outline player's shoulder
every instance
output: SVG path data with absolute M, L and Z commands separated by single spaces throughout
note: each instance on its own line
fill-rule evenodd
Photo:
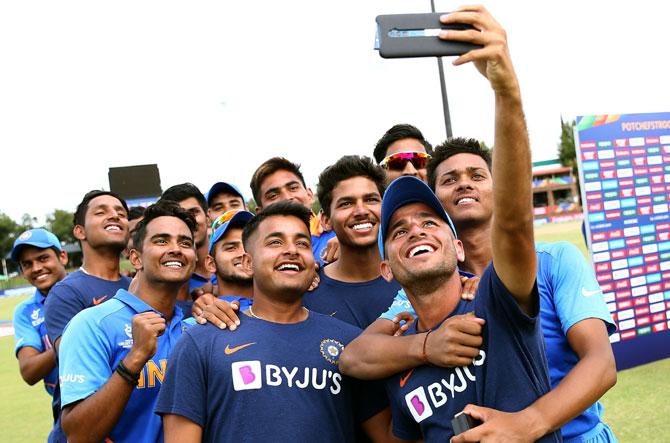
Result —
M 49 297 L 47 297 L 47 300 L 51 299 L 52 300 L 74 291 L 77 292 L 85 278 L 86 274 L 79 270 L 74 272 L 67 274 L 65 278 L 61 280 L 54 285 L 49 292 Z
M 98 329 L 103 331 L 112 323 L 131 320 L 133 314 L 124 303 L 117 299 L 113 298 L 106 302 L 83 310 L 73 317 L 67 329 L 76 328 Z
M 21 315 L 27 310 L 35 309 L 39 308 L 37 300 L 37 292 L 31 296 L 17 304 L 14 310 L 14 315 Z
M 321 333 L 325 335 L 331 334 L 332 335 L 337 335 L 339 338 L 348 342 L 352 340 L 359 335 L 362 331 L 360 328 L 333 317 L 312 311 L 310 311 L 310 321 L 314 323 L 314 327 Z
M 542 259 L 542 256 L 548 256 L 555 259 L 559 259 L 564 256 L 582 255 L 580 250 L 572 243 L 567 241 L 561 240 L 563 241 L 549 242 L 536 242 L 535 247 L 538 258 Z

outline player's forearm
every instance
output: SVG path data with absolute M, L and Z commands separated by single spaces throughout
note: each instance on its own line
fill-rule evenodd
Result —
M 19 367 L 21 375 L 25 382 L 30 385 L 34 385 L 50 373 L 56 365 L 55 358 L 55 354 L 52 349 L 42 352 L 35 350 L 34 351 L 38 353 L 29 354 L 22 349 L 19 353 Z
M 554 389 L 537 400 L 522 413 L 535 417 L 533 429 L 529 430 L 531 435 L 538 438 L 561 427 L 576 417 L 594 403 L 616 383 L 617 374 L 614 360 L 611 352 L 595 352 L 579 360 L 577 364 Z
M 70 442 L 99 442 L 109 435 L 118 422 L 125 408 L 134 388 L 115 371 L 108 381 L 95 393 L 73 406 L 67 406 L 63 409 L 62 418 L 62 427 Z
M 168 414 L 163 417 L 164 443 L 193 443 L 200 442 L 202 438 L 202 428 L 197 424 L 182 416 L 172 414 Z
M 425 334 L 417 334 L 397 337 L 380 333 L 364 333 L 346 346 L 339 360 L 339 367 L 342 373 L 357 378 L 367 380 L 381 379 L 397 373 L 423 364 L 422 353 L 423 339 Z

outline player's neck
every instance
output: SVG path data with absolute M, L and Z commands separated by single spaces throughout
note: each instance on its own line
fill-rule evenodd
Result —
M 164 315 L 168 321 L 174 316 L 174 310 L 178 294 L 183 285 L 180 283 L 162 283 L 150 282 L 142 277 L 138 279 L 134 294 L 143 301 L 154 309 Z
M 413 291 L 409 288 L 404 289 L 418 317 L 417 331 L 425 331 L 434 327 L 452 313 L 458 304 L 461 297 L 462 287 L 458 273 L 454 272 L 450 277 L 437 287 L 432 288 L 426 292 L 421 290 Z
M 218 276 L 217 275 L 218 289 L 218 294 L 222 296 L 237 296 L 247 298 L 253 298 L 253 286 L 250 282 L 249 284 L 229 282 L 225 281 Z
M 198 247 L 196 251 L 197 257 L 196 267 L 195 268 L 194 273 L 206 278 L 210 278 L 211 274 L 206 268 L 206 258 L 208 254 L 208 245 L 206 241 L 204 244 Z
M 281 297 L 283 298 L 269 296 L 256 290 L 254 296 L 252 311 L 246 310 L 247 315 L 270 322 L 276 323 L 289 324 L 298 323 L 305 320 L 309 316 L 308 312 L 303 305 L 301 296 L 293 297 Z
M 457 227 L 458 236 L 463 244 L 465 255 L 465 261 L 459 264 L 459 268 L 464 271 L 481 276 L 492 259 L 491 230 L 491 221 L 482 225 L 473 225 Z
M 93 248 L 82 242 L 83 252 L 83 259 L 81 268 L 83 272 L 89 275 L 97 277 L 104 280 L 115 281 L 119 280 L 120 276 L 120 252 L 107 248 Z
M 324 271 L 327 276 L 336 280 L 346 282 L 365 282 L 373 280 L 380 276 L 380 266 L 381 260 L 377 246 L 369 248 L 353 248 L 340 243 L 340 255 L 339 259 L 330 265 L 325 267 Z

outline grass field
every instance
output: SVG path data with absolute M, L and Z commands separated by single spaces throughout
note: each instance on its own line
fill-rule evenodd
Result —
M 605 408 L 604 420 L 610 425 L 621 442 L 647 442 L 670 441 L 670 404 L 667 400 L 670 396 L 670 358 L 618 373 L 618 384 L 604 396 L 603 401 Z M 51 426 L 50 399 L 41 385 L 27 386 L 19 376 L 18 367 L 13 351 L 13 337 L 1 337 L 0 342 L 0 400 L 0 442 L 44 442 Z M 536 237 L 540 240 L 550 241 L 563 240 L 571 241 L 586 254 L 586 250 L 580 229 L 581 222 L 569 222 L 561 224 L 547 225 L 536 228 Z M 0 299 L 0 321 L 11 319 L 14 308 L 23 298 Z

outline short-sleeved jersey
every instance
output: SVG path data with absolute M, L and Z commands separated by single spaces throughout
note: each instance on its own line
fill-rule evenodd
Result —
M 421 366 L 389 378 L 387 385 L 393 411 L 393 431 L 400 438 L 411 440 L 423 438 L 427 442 L 448 441 L 453 435 L 450 421 L 470 403 L 512 413 L 521 410 L 549 391 L 550 387 L 538 313 L 531 317 L 525 314 L 497 276 L 490 264 L 481 279 L 474 301 L 461 300 L 449 317 L 474 311 L 475 315 L 487 321 L 482 333 L 483 343 L 479 355 L 468 367 L 446 368 L 430 366 Z M 560 441 L 560 434 L 552 432 L 538 441 Z M 416 333 L 416 321 L 407 333 Z
M 536 242 L 536 251 L 538 262 L 537 284 L 540 297 L 540 316 L 552 389 L 556 387 L 567 374 L 577 363 L 579 359 L 570 346 L 567 337 L 568 330 L 579 321 L 590 318 L 596 318 L 604 321 L 610 334 L 616 330 L 592 268 L 577 248 L 570 243 L 562 241 L 552 243 Z M 566 440 L 582 436 L 591 435 L 591 430 L 603 428 L 599 424 L 604 408 L 599 401 L 587 408 L 584 412 L 561 428 L 563 436 Z M 399 313 L 405 311 L 415 313 L 404 291 L 394 299 L 393 305 L 381 317 L 391 320 Z
M 319 234 L 312 233 L 311 237 L 312 241 L 312 250 L 315 261 L 322 267 L 325 263 L 323 259 L 325 255 L 328 241 L 332 238 L 336 236 L 335 232 L 331 230 L 332 231 L 324 231 Z
M 314 291 L 306 293 L 303 299 L 303 303 L 308 309 L 336 318 L 363 329 L 370 325 L 384 312 L 388 309 L 401 286 L 395 281 L 387 282 L 381 276 L 371 281 L 350 283 L 336 280 L 327 276 L 324 267 L 319 272 L 320 281 L 319 285 Z
M 253 304 L 253 298 L 249 297 L 243 297 L 231 295 L 224 295 L 222 296 L 218 296 L 219 299 L 224 300 L 230 303 L 231 302 L 235 301 L 239 303 L 239 312 L 246 310 Z
M 136 296 L 124 290 L 119 290 L 111 300 L 99 306 L 86 310 L 75 316 L 64 332 L 59 351 L 60 360 L 59 371 L 63 407 L 86 398 L 98 391 L 110 378 L 121 360 L 126 356 L 133 344 L 132 333 L 132 319 L 134 315 L 148 311 L 157 312 Z M 157 397 L 164 378 L 168 360 L 173 347 L 186 327 L 183 323 L 181 309 L 175 308 L 174 315 L 165 331 L 158 339 L 156 354 L 146 363 L 141 372 L 138 386 L 134 389 L 120 419 L 108 437 L 112 442 L 149 442 L 162 441 L 162 426 L 160 418 L 153 413 Z
M 45 303 L 45 322 L 47 333 L 51 343 L 54 344 L 61 336 L 66 326 L 75 315 L 86 308 L 104 303 L 113 297 L 119 289 L 128 289 L 131 279 L 122 275 L 119 280 L 113 281 L 105 280 L 91 275 L 79 270 L 69 274 L 62 280 L 52 287 Z M 53 430 L 49 437 L 49 442 L 65 443 L 66 439 L 60 425 L 60 386 L 58 382 L 54 391 L 52 407 L 55 423 Z
M 538 270 L 537 281 L 540 297 L 541 319 L 552 388 L 556 387 L 567 374 L 579 362 L 579 357 L 572 349 L 567 339 L 568 330 L 577 323 L 588 318 L 602 319 L 611 335 L 616 329 L 591 266 L 587 263 L 582 254 L 575 246 L 567 242 L 545 243 L 539 241 L 536 245 L 538 261 Z M 564 439 L 569 440 L 586 434 L 600 423 L 603 409 L 601 402 L 596 402 L 581 414 L 561 428 Z
M 387 406 L 387 399 L 366 395 L 365 384 L 342 375 L 337 366 L 340 354 L 346 345 L 360 333 L 359 329 L 333 318 L 310 312 L 307 320 L 292 324 L 279 324 L 244 316 L 242 327 L 232 333 L 227 329 L 221 330 L 211 324 L 195 326 L 185 332 L 175 348 L 156 408 L 156 413 L 181 415 L 203 428 L 203 441 L 306 441 L 337 442 L 353 441 L 355 424 L 375 415 Z
M 25 347 L 30 347 L 35 349 L 41 353 L 51 349 L 51 344 L 48 339 L 46 331 L 46 326 L 44 322 L 44 304 L 46 297 L 36 290 L 35 294 L 31 297 L 25 300 L 16 306 L 13 317 L 13 322 L 15 341 L 15 354 L 18 355 L 19 350 Z M 43 378 L 45 388 L 50 395 L 53 395 L 58 376 L 58 370 L 55 366 L 50 373 Z

